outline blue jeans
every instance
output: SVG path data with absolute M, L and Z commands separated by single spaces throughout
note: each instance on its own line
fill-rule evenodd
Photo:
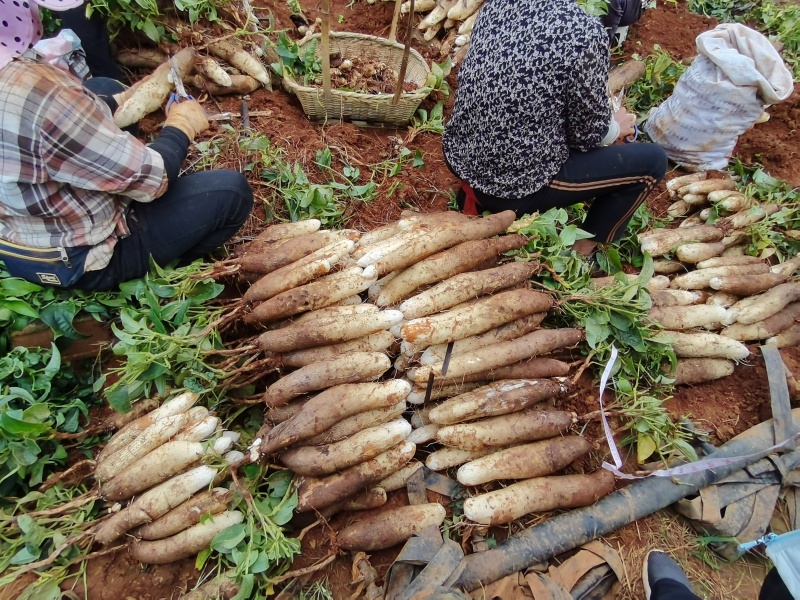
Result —
M 127 221 L 132 234 L 117 242 L 110 262 L 103 270 L 86 272 L 73 287 L 88 290 L 114 290 L 119 283 L 144 276 L 149 271 L 149 260 L 151 255 L 156 264 L 163 266 L 177 259 L 187 262 L 202 257 L 227 242 L 238 230 L 250 214 L 253 204 L 252 190 L 242 173 L 231 170 L 211 170 L 180 177 L 162 196 L 149 203 L 131 202 Z
M 144 276 L 148 272 L 150 256 L 160 267 L 178 259 L 187 262 L 204 256 L 229 240 L 249 216 L 253 205 L 253 193 L 244 175 L 234 170 L 211 170 L 183 176 L 169 186 L 164 195 L 148 203 L 132 202 L 126 219 L 132 235 L 117 241 L 110 263 L 103 270 L 86 272 L 72 287 L 87 290 L 114 290 L 119 283 Z M 83 85 L 108 103 L 112 111 L 117 107 L 112 95 L 124 89 L 120 82 L 100 77 L 87 80 Z

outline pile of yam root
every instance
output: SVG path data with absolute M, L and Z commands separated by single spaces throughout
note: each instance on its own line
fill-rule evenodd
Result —
M 466 53 L 469 43 L 472 30 L 479 11 L 485 0 L 415 0 L 414 7 L 414 13 L 426 13 L 417 25 L 417 29 L 422 32 L 425 40 L 430 41 L 441 38 L 440 47 L 441 58 L 452 54 L 454 63 L 460 63 Z M 407 14 L 411 7 L 411 2 L 407 0 L 401 4 L 401 14 Z
M 115 433 L 97 457 L 95 471 L 100 494 L 106 500 L 116 503 L 110 514 L 93 527 L 94 540 L 105 546 L 118 541 L 124 536 L 133 541 L 128 545 L 132 556 L 143 563 L 162 564 L 193 556 L 208 546 L 217 533 L 243 521 L 243 513 L 229 509 L 234 493 L 221 485 L 230 477 L 229 464 L 239 462 L 243 457 L 242 453 L 231 449 L 239 434 L 220 429 L 220 419 L 203 406 L 193 406 L 200 399 L 197 394 L 187 392 L 168 400 L 158 408 L 129 423 Z
M 574 423 L 574 414 L 553 408 L 553 401 L 565 391 L 569 365 L 551 355 L 574 346 L 584 338 L 581 329 L 544 329 L 539 326 L 554 303 L 550 295 L 530 289 L 530 279 L 539 265 L 503 255 L 526 245 L 525 236 L 505 233 L 516 217 L 511 210 L 480 219 L 453 212 L 426 215 L 412 214 L 370 232 L 319 230 L 318 220 L 270 226 L 233 261 L 247 287 L 243 323 L 265 329 L 257 338 L 258 350 L 273 358 L 281 373 L 264 391 L 265 421 L 250 450 L 295 472 L 299 496 L 297 511 L 330 515 L 384 505 L 387 492 L 403 487 L 409 474 L 421 466 L 415 459 L 422 444 L 438 444 L 441 448 L 429 455 L 428 468 L 441 470 L 464 464 L 458 480 L 483 492 L 464 503 L 467 517 L 484 524 L 506 523 L 531 512 L 589 504 L 613 489 L 613 476 L 607 473 L 551 476 L 590 450 L 588 441 L 578 436 L 564 436 Z M 338 544 L 346 549 L 370 551 L 395 545 L 427 526 L 441 524 L 446 513 L 437 503 L 382 511 L 337 533 Z M 516 487 L 492 490 L 497 480 L 520 480 Z M 409 407 L 417 409 L 409 422 Z
M 746 360 L 751 353 L 745 343 L 759 342 L 784 347 L 796 345 L 800 340 L 800 283 L 792 279 L 800 264 L 798 256 L 777 265 L 771 255 L 753 256 L 746 254 L 748 236 L 741 230 L 781 210 L 777 204 L 761 204 L 736 189 L 736 183 L 732 178 L 709 179 L 704 171 L 675 178 L 666 183 L 668 192 L 677 198 L 668 211 L 673 216 L 687 216 L 676 229 L 654 229 L 639 235 L 641 248 L 655 258 L 655 276 L 649 285 L 653 304 L 649 316 L 665 329 L 656 338 L 674 347 L 678 361 L 676 383 L 697 383 L 727 376 L 733 372 L 735 361 Z M 716 218 L 711 225 L 705 223 L 713 214 Z

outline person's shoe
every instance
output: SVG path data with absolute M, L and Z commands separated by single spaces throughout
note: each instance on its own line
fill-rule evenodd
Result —
M 597 257 L 598 252 L 594 250 L 594 252 L 586 258 L 587 262 L 589 266 L 591 278 L 603 277 L 609 274 L 601 266 Z
M 658 581 L 665 579 L 669 579 L 685 586 L 689 591 L 693 593 L 690 582 L 681 567 L 668 555 L 662 551 L 658 550 L 651 550 L 645 557 L 643 568 L 643 583 L 645 591 L 645 596 L 647 600 L 651 600 L 652 588 Z

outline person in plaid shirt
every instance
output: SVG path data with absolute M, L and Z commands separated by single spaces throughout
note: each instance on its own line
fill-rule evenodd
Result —
M 143 276 L 148 271 L 150 258 L 160 265 L 201 257 L 230 240 L 251 212 L 253 201 L 252 189 L 239 171 L 212 170 L 179 177 L 180 167 L 195 136 L 209 127 L 202 105 L 191 100 L 172 105 L 160 135 L 148 146 L 115 125 L 111 116 L 130 91 L 114 80 L 94 77 L 83 83 L 71 73 L 39 60 L 29 50 L 42 35 L 37 5 L 21 0 L 0 0 L 0 220 L 0 257 L 11 274 L 39 283 L 91 290 L 113 289 L 121 282 Z M 37 0 L 40 4 L 56 10 L 78 6 L 83 0 Z

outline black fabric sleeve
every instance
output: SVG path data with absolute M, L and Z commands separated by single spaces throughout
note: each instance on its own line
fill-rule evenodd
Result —
M 179 129 L 171 126 L 165 126 L 159 135 L 149 146 L 163 157 L 165 167 L 170 185 L 178 178 L 180 172 L 180 168 L 187 154 L 190 141 L 187 135 Z

